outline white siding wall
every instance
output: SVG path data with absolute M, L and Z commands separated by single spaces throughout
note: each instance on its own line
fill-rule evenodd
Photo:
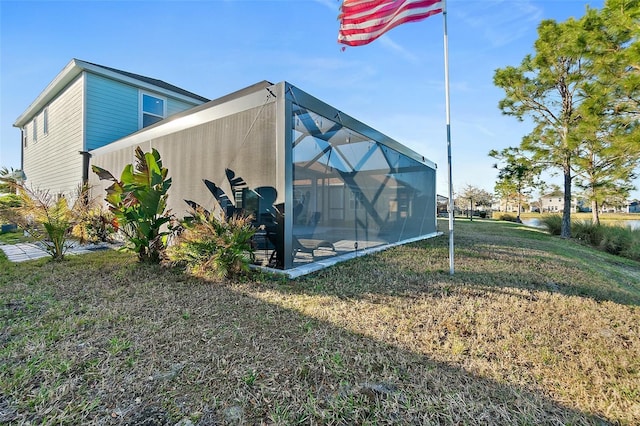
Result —
M 78 153 L 83 147 L 83 79 L 82 75 L 75 80 L 57 97 L 48 104 L 48 134 L 44 136 L 43 127 L 43 110 L 37 114 L 38 130 L 37 141 L 34 141 L 33 128 L 33 120 L 26 125 L 28 134 L 27 145 L 24 149 L 24 171 L 27 177 L 26 185 L 34 189 L 48 190 L 52 193 L 62 193 L 73 194 L 82 179 L 82 156 Z
M 24 170 L 27 178 L 26 185 L 34 189 L 47 190 L 54 194 L 60 193 L 73 194 L 82 181 L 83 161 L 79 151 L 95 149 L 110 143 L 138 130 L 139 106 L 139 88 L 90 73 L 83 72 L 46 106 L 48 110 L 48 134 L 44 135 L 44 108 L 34 117 L 37 122 L 37 140 L 34 139 L 34 125 L 33 119 L 26 124 L 27 144 L 24 150 Z M 169 97 L 167 101 L 167 116 L 194 107 L 196 103 L 192 104 Z

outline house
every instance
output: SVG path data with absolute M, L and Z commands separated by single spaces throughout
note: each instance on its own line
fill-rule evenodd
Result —
M 554 213 L 562 213 L 564 210 L 564 193 L 560 191 L 554 191 L 554 192 L 544 195 L 540 197 L 541 208 L 543 213 L 547 212 Z M 578 212 L 578 203 L 576 199 L 572 197 L 571 206 L 571 212 Z
M 73 194 L 81 183 L 88 182 L 95 198 L 103 198 L 107 182 L 99 180 L 90 167 L 96 165 L 119 174 L 125 165 L 133 162 L 136 146 L 147 152 L 154 148 L 159 151 L 172 179 L 168 207 L 178 216 L 185 216 L 194 202 L 208 209 L 219 208 L 226 213 L 242 211 L 253 215 L 255 224 L 260 230 L 255 241 L 263 264 L 285 270 L 289 276 L 299 275 L 360 254 L 436 235 L 436 165 L 398 142 L 286 82 L 274 84 L 263 81 L 214 100 L 208 99 L 160 80 L 73 58 L 14 123 L 22 132 L 22 166 L 28 186 L 58 194 Z
M 633 200 L 628 203 L 626 211 L 628 213 L 640 213 L 640 200 Z
M 492 211 L 504 212 L 518 214 L 518 204 L 517 197 L 506 199 L 498 199 L 492 203 L 491 208 Z M 531 204 L 528 196 L 523 196 L 521 202 L 521 213 L 532 209 Z
M 449 198 L 445 196 L 439 195 L 437 195 L 437 213 L 439 217 L 446 217 L 448 216 L 449 204 Z
M 159 152 L 172 180 L 167 206 L 178 215 L 188 214 L 189 203 L 196 203 L 208 209 L 218 208 L 228 213 L 240 210 L 253 215 L 255 225 L 260 228 L 257 253 L 264 263 L 285 270 L 289 276 L 296 276 L 360 254 L 436 235 L 436 168 L 435 164 L 396 141 L 287 82 L 273 83 L 264 81 L 175 115 L 171 120 L 163 120 L 109 144 L 91 149 L 91 164 L 118 173 L 133 160 L 136 146 L 148 152 L 154 147 Z M 91 174 L 90 185 L 100 195 L 108 183 Z
M 88 151 L 99 148 L 170 116 L 208 101 L 208 99 L 159 80 L 73 58 L 15 122 L 14 126 L 22 130 L 22 169 L 26 176 L 26 184 L 33 188 L 58 193 L 73 193 L 81 183 L 88 179 Z

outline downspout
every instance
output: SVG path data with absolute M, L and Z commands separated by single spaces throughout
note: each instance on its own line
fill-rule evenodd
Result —
M 80 153 L 83 157 L 82 180 L 82 185 L 84 186 L 88 185 L 89 177 L 89 167 L 91 155 L 92 154 L 88 151 L 79 151 L 79 155 Z
M 21 150 L 20 169 L 20 170 L 24 171 L 24 141 L 25 143 L 24 134 L 24 130 L 21 126 L 20 130 L 21 134 L 20 142 Z

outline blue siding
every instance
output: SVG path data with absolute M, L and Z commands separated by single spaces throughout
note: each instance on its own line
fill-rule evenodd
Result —
M 90 150 L 98 148 L 121 138 L 138 130 L 138 89 L 103 77 L 88 73 L 86 81 L 86 126 L 85 130 L 86 142 L 86 149 Z
M 179 112 L 192 108 L 198 104 L 191 104 L 171 98 L 167 98 L 167 118 Z
M 101 147 L 139 130 L 139 88 L 87 72 L 86 77 L 86 150 L 92 150 Z M 157 95 L 167 100 L 167 117 L 195 106 L 199 103 L 189 103 L 162 95 Z M 142 89 L 146 93 L 155 94 L 152 90 Z

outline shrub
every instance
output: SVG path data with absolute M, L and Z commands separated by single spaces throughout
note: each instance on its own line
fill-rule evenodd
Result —
M 15 212 L 18 208 L 22 206 L 22 200 L 20 196 L 15 194 L 7 194 L 0 197 L 0 224 L 16 224 Z
M 517 217 L 513 215 L 505 213 L 506 214 L 502 214 L 499 216 L 499 220 L 513 222 L 517 222 Z
M 626 228 L 615 226 L 603 227 L 603 237 L 600 246 L 606 252 L 616 255 L 620 255 L 625 252 L 631 251 L 634 244 L 633 231 Z
M 585 221 L 578 221 L 572 222 L 572 234 L 573 238 L 580 240 L 586 243 L 597 247 L 601 244 L 604 234 L 604 230 L 602 226 L 593 224 L 589 219 Z
M 112 240 L 112 236 L 116 232 L 116 228 L 114 224 L 114 215 L 107 211 L 106 212 L 99 208 L 93 208 L 85 212 L 78 218 L 78 222 L 73 226 L 71 235 L 78 240 L 80 244 L 104 242 L 108 242 Z
M 0 197 L 0 209 L 7 208 L 11 208 L 20 207 L 22 204 L 22 200 L 20 196 L 16 194 L 6 194 Z
M 112 236 L 116 231 L 114 224 L 114 215 L 108 211 L 105 211 L 95 198 L 90 198 L 89 193 L 88 186 L 83 186 L 78 189 L 78 196 L 72 208 L 72 214 L 74 219 L 74 223 L 71 232 L 71 236 L 79 241 L 80 244 L 104 242 L 110 241 Z
M 171 178 L 167 178 L 168 169 L 162 167 L 162 163 L 158 151 L 154 149 L 149 153 L 144 153 L 138 146 L 135 151 L 136 165 L 128 164 L 122 172 L 119 180 L 108 171 L 94 165 L 91 169 L 103 180 L 108 180 L 114 182 L 110 187 L 106 189 L 107 195 L 105 199 L 118 224 L 128 240 L 129 244 L 128 248 L 137 253 L 140 261 L 159 263 L 162 259 L 166 247 L 167 239 L 171 232 L 161 230 L 164 225 L 168 225 L 172 218 L 166 208 L 169 189 L 171 185 Z
M 541 222 L 547 230 L 551 235 L 561 235 L 562 221 L 562 217 L 559 215 L 548 215 L 541 218 Z
M 573 238 L 577 239 L 609 253 L 635 260 L 640 260 L 640 231 L 618 226 L 596 225 L 589 221 L 576 221 L 572 223 L 572 232 Z
M 199 275 L 223 277 L 233 277 L 248 271 L 254 252 L 251 241 L 256 230 L 251 224 L 252 217 L 235 214 L 227 218 L 224 214 L 217 215 L 208 212 L 200 207 L 191 212 L 193 216 L 183 222 L 183 229 L 176 238 L 173 245 L 167 250 L 168 257 L 173 264 L 186 266 L 189 271 Z
M 18 225 L 35 239 L 41 242 L 46 250 L 54 260 L 62 260 L 69 246 L 68 239 L 74 218 L 73 213 L 64 195 L 52 195 L 47 191 L 39 191 L 33 190 L 23 185 L 12 182 L 11 185 L 17 190 L 20 201 L 16 207 L 9 207 L 3 208 L 3 216 L 10 222 Z
M 625 257 L 633 260 L 640 261 L 640 230 L 629 230 L 633 238 L 633 242 L 631 246 L 621 252 L 621 255 Z

